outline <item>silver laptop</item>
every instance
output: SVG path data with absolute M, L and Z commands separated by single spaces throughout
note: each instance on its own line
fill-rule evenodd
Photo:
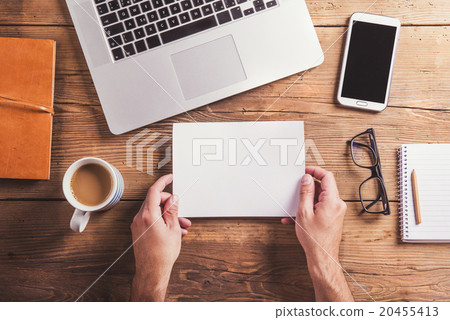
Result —
M 304 0 L 84 0 L 66 0 L 108 124 L 112 133 L 119 134 L 144 126 L 293 74 L 321 64 L 323 60 L 323 54 Z

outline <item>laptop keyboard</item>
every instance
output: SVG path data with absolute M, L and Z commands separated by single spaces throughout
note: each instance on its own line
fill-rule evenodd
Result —
M 111 0 L 93 0 L 97 9 L 100 21 L 104 29 L 113 59 L 117 61 L 127 58 L 204 31 L 245 18 L 278 6 L 278 0 Z

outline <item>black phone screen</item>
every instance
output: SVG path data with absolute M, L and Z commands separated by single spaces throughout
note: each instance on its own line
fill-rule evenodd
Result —
M 355 21 L 352 28 L 345 71 L 344 76 L 342 90 L 342 96 L 348 98 L 383 103 L 385 102 L 392 58 L 396 33 L 396 27 L 357 21 Z

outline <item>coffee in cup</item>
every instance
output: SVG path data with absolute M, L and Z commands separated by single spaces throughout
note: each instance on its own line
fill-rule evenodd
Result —
M 74 213 L 70 222 L 70 228 L 75 231 L 81 232 L 85 229 L 92 212 L 105 211 L 116 205 L 120 200 L 124 191 L 124 183 L 123 178 L 119 171 L 113 166 L 107 162 L 98 158 L 90 157 L 81 159 L 72 164 L 67 170 L 63 179 L 63 189 L 65 197 L 68 201 L 75 209 Z
M 103 166 L 95 163 L 91 163 L 80 167 L 76 170 L 71 179 L 71 190 L 76 200 L 87 206 L 96 206 L 104 202 L 108 197 L 111 192 L 112 186 L 112 178 L 110 172 Z

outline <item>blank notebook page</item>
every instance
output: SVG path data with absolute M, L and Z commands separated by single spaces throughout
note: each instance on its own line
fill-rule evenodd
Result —
M 407 242 L 450 242 L 450 144 L 408 144 L 402 146 L 399 150 L 399 185 L 400 207 L 400 221 L 402 241 Z M 414 169 L 417 175 L 422 223 L 416 225 L 413 192 L 411 180 L 411 174 Z

